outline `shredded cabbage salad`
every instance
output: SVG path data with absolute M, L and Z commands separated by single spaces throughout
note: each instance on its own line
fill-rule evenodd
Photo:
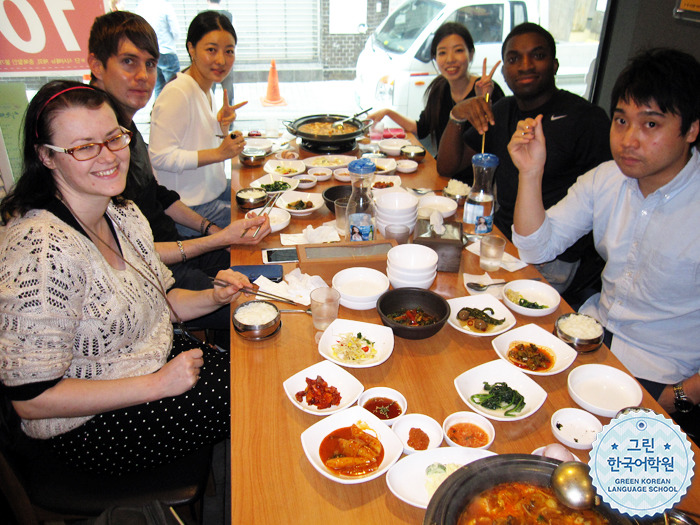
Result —
M 370 359 L 376 357 L 377 353 L 373 342 L 364 337 L 359 331 L 357 334 L 349 333 L 340 334 L 337 342 L 331 348 L 335 357 L 344 362 L 355 362 Z

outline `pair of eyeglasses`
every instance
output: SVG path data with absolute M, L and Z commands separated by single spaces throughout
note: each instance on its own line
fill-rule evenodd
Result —
M 97 143 L 90 143 L 81 145 L 71 148 L 62 148 L 44 143 L 45 147 L 54 151 L 69 154 L 79 161 L 86 161 L 97 157 L 101 152 L 103 147 L 107 147 L 107 149 L 113 152 L 120 151 L 130 144 L 132 136 L 132 132 L 120 126 L 121 133 L 103 142 Z

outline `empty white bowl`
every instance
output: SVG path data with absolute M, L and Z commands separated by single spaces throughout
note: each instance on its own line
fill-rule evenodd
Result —
M 343 300 L 358 304 L 372 303 L 376 304 L 377 299 L 389 288 L 389 280 L 385 274 L 375 269 L 364 267 L 351 267 L 340 271 L 333 276 L 332 281 L 332 287 L 336 289 L 341 295 L 341 305 Z
M 397 139 L 385 139 L 378 142 L 378 145 L 381 151 L 387 155 L 394 156 L 399 156 L 401 153 L 401 148 L 411 144 L 410 140 L 402 139 Z
M 398 160 L 397 163 L 396 171 L 403 173 L 412 173 L 417 170 L 418 162 L 411 160 Z
M 411 428 L 417 428 L 423 431 L 429 437 L 429 442 L 426 450 L 439 447 L 443 440 L 443 433 L 441 425 L 433 418 L 423 414 L 412 413 L 406 415 L 397 421 L 392 428 L 403 444 L 404 454 L 408 455 L 418 451 L 408 445 L 409 435 Z
M 642 401 L 643 393 L 639 384 L 633 377 L 619 369 L 607 365 L 597 364 L 586 364 L 577 367 L 568 374 L 567 385 L 569 394 L 576 403 L 584 409 L 594 414 L 606 417 L 615 417 L 618 411 L 626 407 L 639 406 Z
M 450 447 L 459 447 L 479 449 L 489 449 L 495 438 L 495 429 L 489 420 L 479 414 L 467 411 L 460 411 L 447 416 L 443 423 L 444 440 Z M 448 435 L 450 429 L 454 424 L 465 423 L 474 425 L 480 428 L 487 436 L 487 443 L 481 446 L 473 446 L 462 445 L 452 440 Z
M 405 221 L 416 220 L 418 213 L 418 208 L 402 211 L 388 210 L 377 208 L 376 211 L 376 216 L 384 220 L 399 221 Z
M 409 271 L 405 269 L 393 267 L 389 262 L 387 265 L 387 272 L 390 272 L 394 277 L 405 280 L 413 279 L 420 280 L 424 280 L 432 277 L 434 278 L 437 272 L 436 270 L 436 266 L 428 269 L 417 271 Z
M 378 196 L 376 200 L 377 204 L 377 208 L 385 212 L 398 211 L 402 210 L 405 211 L 417 209 L 418 205 L 418 198 L 414 195 L 413 195 L 403 191 L 399 192 L 385 192 Z
M 391 426 L 397 421 L 405 415 L 407 408 L 407 400 L 400 392 L 392 388 L 386 387 L 374 387 L 366 390 L 361 394 L 358 400 L 358 406 L 362 407 L 369 411 L 388 425 Z M 386 398 L 391 400 L 398 404 L 400 408 L 400 414 L 392 419 L 388 419 L 380 412 L 370 410 L 370 408 L 365 407 L 365 404 L 373 398 Z
M 447 197 L 435 195 L 425 195 L 419 199 L 419 208 L 428 208 L 439 211 L 444 218 L 452 217 L 455 213 L 457 208 L 457 202 L 454 200 Z
M 391 248 L 387 253 L 387 259 L 392 268 L 414 271 L 429 270 L 436 267 L 438 262 L 438 254 L 433 249 L 423 245 L 417 244 L 404 244 Z
M 434 281 L 435 280 L 435 276 L 423 280 L 411 279 L 399 279 L 392 275 L 390 271 L 388 271 L 388 277 L 391 284 L 395 289 L 400 288 L 408 288 L 412 287 L 414 288 L 429 289 Z

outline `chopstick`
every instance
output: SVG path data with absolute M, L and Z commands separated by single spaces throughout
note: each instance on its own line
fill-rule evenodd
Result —
M 260 212 L 257 216 L 262 215 L 267 212 L 268 208 L 272 208 L 279 197 L 282 193 L 278 193 L 272 197 L 266 202 L 264 206 Z M 250 228 L 246 228 L 239 237 L 244 237 L 247 232 Z M 255 237 L 260 230 L 261 226 L 260 225 L 254 233 L 253 237 Z M 274 182 L 274 177 L 272 177 L 272 178 Z
M 170 506 L 169 509 L 172 514 L 180 525 L 185 525 L 181 518 L 179 516 L 173 508 L 174 507 Z
M 240 291 L 250 295 L 258 296 L 277 301 L 301 307 L 307 307 L 290 299 L 289 299 L 267 292 L 262 291 L 258 289 L 246 288 L 241 288 Z M 214 285 L 219 286 L 226 287 L 233 284 L 210 276 L 210 279 Z

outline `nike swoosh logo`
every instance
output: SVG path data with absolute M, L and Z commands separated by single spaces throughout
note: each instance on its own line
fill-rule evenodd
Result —
M 551 115 L 551 121 L 555 121 L 566 117 L 569 115 Z

